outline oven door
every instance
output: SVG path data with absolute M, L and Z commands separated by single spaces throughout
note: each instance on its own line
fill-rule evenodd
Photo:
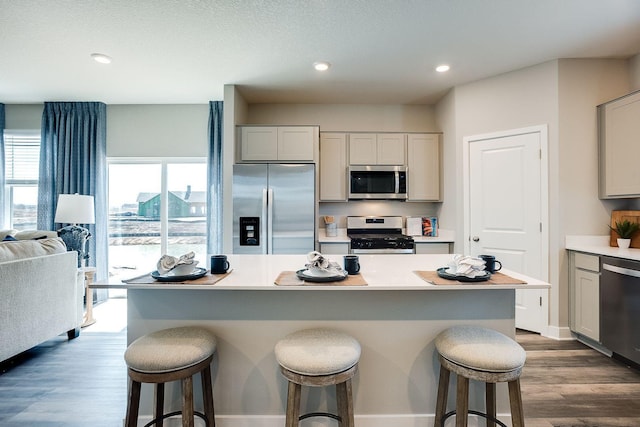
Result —
M 407 196 L 406 187 L 406 168 L 399 166 L 352 166 L 349 170 L 349 199 L 397 199 L 406 200 Z

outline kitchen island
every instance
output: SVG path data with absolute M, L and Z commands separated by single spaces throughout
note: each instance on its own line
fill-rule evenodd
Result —
M 230 255 L 229 259 L 233 272 L 213 285 L 166 283 L 147 284 L 97 283 L 94 288 L 126 288 L 128 295 L 128 343 L 144 334 L 163 328 L 186 325 L 203 325 L 211 328 L 218 338 L 218 352 L 213 365 L 214 396 L 217 426 L 283 426 L 286 401 L 286 381 L 280 375 L 273 351 L 276 342 L 289 333 L 299 329 L 322 326 L 337 328 L 352 335 L 361 343 L 362 351 L 358 373 L 354 379 L 354 408 L 357 425 L 361 427 L 394 426 L 430 426 L 433 422 L 439 366 L 433 343 L 435 336 L 445 328 L 459 324 L 474 324 L 493 328 L 513 338 L 515 333 L 515 288 L 549 288 L 548 283 L 503 270 L 508 276 L 523 280 L 526 284 L 489 284 L 485 282 L 461 284 L 433 285 L 418 277 L 413 271 L 432 271 L 447 264 L 452 255 L 360 255 L 361 275 L 367 284 L 363 286 L 308 284 L 292 286 L 275 286 L 274 281 L 282 271 L 295 271 L 304 267 L 305 255 Z M 333 389 L 305 389 L 302 397 L 304 412 L 335 409 Z M 152 414 L 152 388 L 144 386 L 140 414 Z M 482 408 L 482 386 L 474 383 L 471 387 L 470 407 Z M 506 387 L 498 386 L 498 414 L 508 414 Z M 300 426 L 335 426 L 335 420 L 316 418 L 303 421 Z M 179 386 L 166 389 L 173 401 L 167 408 L 179 408 Z M 330 255 L 332 260 L 342 263 L 342 256 Z

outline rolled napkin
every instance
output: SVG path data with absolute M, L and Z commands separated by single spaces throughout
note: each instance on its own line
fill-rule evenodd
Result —
M 307 254 L 307 259 L 308 263 L 306 264 L 307 272 L 311 275 L 320 277 L 325 276 L 341 276 L 346 277 L 347 273 L 342 269 L 338 263 L 331 261 L 320 253 L 316 251 L 312 251 Z
M 196 254 L 192 251 L 188 253 L 183 255 L 178 258 L 168 255 L 163 255 L 157 263 L 157 270 L 160 275 L 165 275 L 177 267 L 183 265 L 190 265 L 194 267 L 199 262 L 194 260 Z
M 466 256 L 457 253 L 448 264 L 446 272 L 450 274 L 466 276 L 466 277 L 473 278 L 486 275 L 485 269 L 485 261 L 476 257 Z

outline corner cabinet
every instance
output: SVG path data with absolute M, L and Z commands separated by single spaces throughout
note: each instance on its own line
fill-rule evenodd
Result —
M 599 193 L 601 199 L 640 197 L 640 168 L 638 168 L 637 160 L 640 156 L 640 90 L 633 93 L 598 106 L 599 177 Z
M 349 164 L 354 165 L 404 165 L 406 162 L 406 134 L 402 133 L 390 133 L 386 134 L 366 133 L 351 133 L 349 136 Z
M 600 267 L 599 256 L 571 251 L 569 253 L 569 276 L 570 298 L 570 329 L 574 332 L 599 342 L 600 322 Z
M 240 138 L 239 148 L 240 156 L 239 161 L 291 161 L 312 162 L 315 158 L 315 142 L 318 138 L 319 128 L 312 126 L 241 126 L 239 134 Z
M 408 174 L 407 180 L 408 184 L 408 201 L 442 201 L 441 180 L 441 146 L 439 134 L 407 134 L 407 146 L 408 160 L 407 164 Z
M 347 192 L 347 135 L 344 133 L 320 133 L 320 193 L 319 202 L 346 202 L 348 197 Z

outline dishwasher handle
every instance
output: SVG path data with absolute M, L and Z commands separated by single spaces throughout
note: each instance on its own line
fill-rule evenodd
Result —
M 605 270 L 609 271 L 623 275 L 635 277 L 640 278 L 640 271 L 621 267 L 603 263 L 602 266 L 603 270 Z

